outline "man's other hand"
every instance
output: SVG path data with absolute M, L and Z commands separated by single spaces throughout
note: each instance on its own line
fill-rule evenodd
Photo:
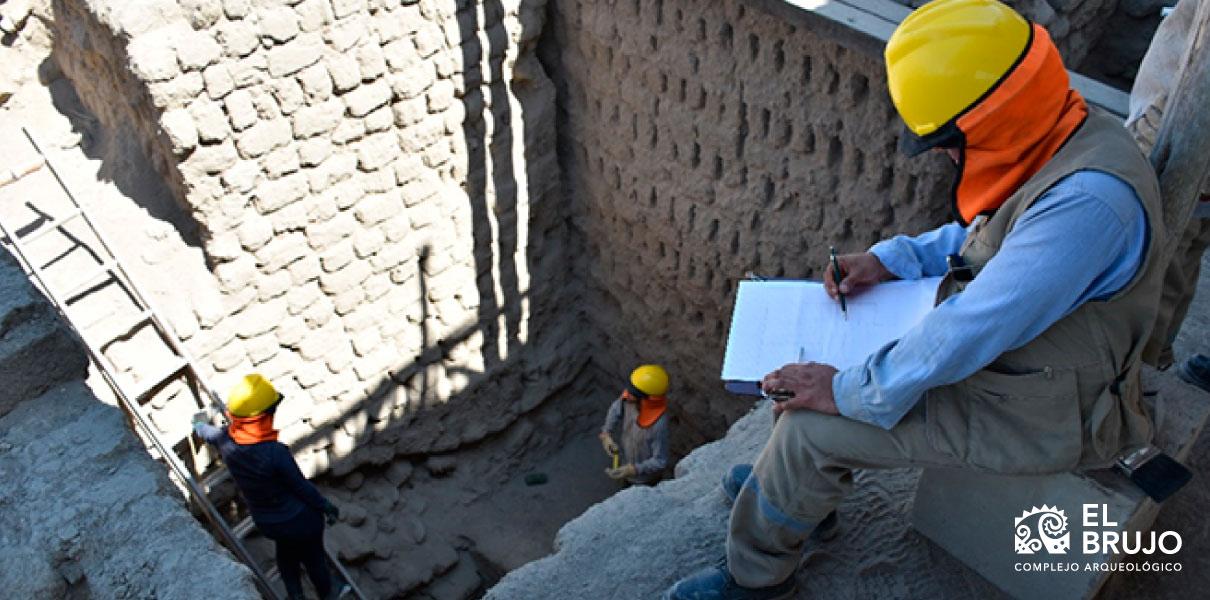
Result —
M 851 294 L 856 294 L 868 287 L 894 278 L 893 274 L 888 270 L 874 254 L 868 253 L 847 254 L 836 257 L 841 269 L 842 278 L 838 288 L 833 275 L 833 268 L 830 262 L 825 270 L 823 280 L 826 292 L 834 299 L 838 299 L 838 293 Z
M 839 414 L 833 395 L 832 384 L 833 376 L 837 373 L 837 369 L 829 365 L 814 362 L 788 364 L 777 370 L 766 375 L 760 384 L 763 390 L 785 389 L 794 393 L 794 397 L 784 401 L 775 403 L 773 407 L 774 413 L 779 414 L 786 410 L 809 410 L 834 415 Z

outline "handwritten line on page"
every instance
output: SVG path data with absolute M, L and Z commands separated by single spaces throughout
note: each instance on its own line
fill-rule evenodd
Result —
M 902 336 L 932 310 L 940 278 L 927 278 L 918 280 L 885 282 L 847 298 L 849 320 L 845 320 L 838 303 L 826 295 L 822 283 L 802 280 L 740 281 L 722 371 L 723 381 L 758 381 L 766 374 L 791 362 L 821 362 L 842 369 L 863 363 L 868 356 L 886 344 Z

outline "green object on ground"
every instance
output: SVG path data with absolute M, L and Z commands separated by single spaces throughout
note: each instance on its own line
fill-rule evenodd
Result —
M 532 473 L 526 475 L 524 479 L 526 485 L 531 486 L 542 485 L 548 482 L 548 476 L 544 473 Z

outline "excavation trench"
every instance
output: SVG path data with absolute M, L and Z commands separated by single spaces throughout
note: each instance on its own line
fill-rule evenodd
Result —
M 949 180 L 942 157 L 910 161 L 896 152 L 898 122 L 885 90 L 879 40 L 861 27 L 893 27 L 895 15 L 866 11 L 858 26 L 841 25 L 835 16 L 757 0 L 639 2 L 300 0 L 291 2 L 58 0 L 37 3 L 21 34 L 9 40 L 15 96 L 4 106 L 6 131 L 21 123 L 39 134 L 73 190 L 116 246 L 115 252 L 220 390 L 247 371 L 263 372 L 288 396 L 277 422 L 301 467 L 343 511 L 328 539 L 371 597 L 466 598 L 479 596 L 504 573 L 551 552 L 558 527 L 620 488 L 601 472 L 609 464 L 594 435 L 630 368 L 645 361 L 665 364 L 672 373 L 670 416 L 675 457 L 719 435 L 752 405 L 723 393 L 717 381 L 735 283 L 743 274 L 812 277 L 828 245 L 854 251 L 900 231 L 922 230 L 943 220 Z M 1100 36 L 1108 8 L 1101 1 L 1050 13 L 1060 47 L 1080 61 Z M 117 331 L 103 350 L 121 375 L 139 381 L 155 368 L 154 331 Z M 31 183 L 3 187 L 3 217 L 31 229 L 64 209 Z M 125 289 L 99 284 L 73 318 L 87 330 L 119 322 Z M 184 427 L 194 409 L 181 386 L 169 386 L 150 403 L 152 419 L 165 433 Z M 68 281 L 82 268 L 60 258 L 81 247 L 69 230 L 40 250 Z M 250 544 L 269 564 L 270 545 L 254 538 Z M 233 497 L 230 482 L 215 497 Z

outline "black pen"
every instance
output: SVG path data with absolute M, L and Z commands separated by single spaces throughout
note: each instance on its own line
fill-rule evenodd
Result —
M 833 280 L 837 287 L 838 298 L 844 315 L 845 320 L 847 320 L 847 306 L 845 296 L 840 290 L 840 284 L 842 279 L 841 272 L 836 253 L 835 247 L 829 246 L 830 259 L 833 269 Z

